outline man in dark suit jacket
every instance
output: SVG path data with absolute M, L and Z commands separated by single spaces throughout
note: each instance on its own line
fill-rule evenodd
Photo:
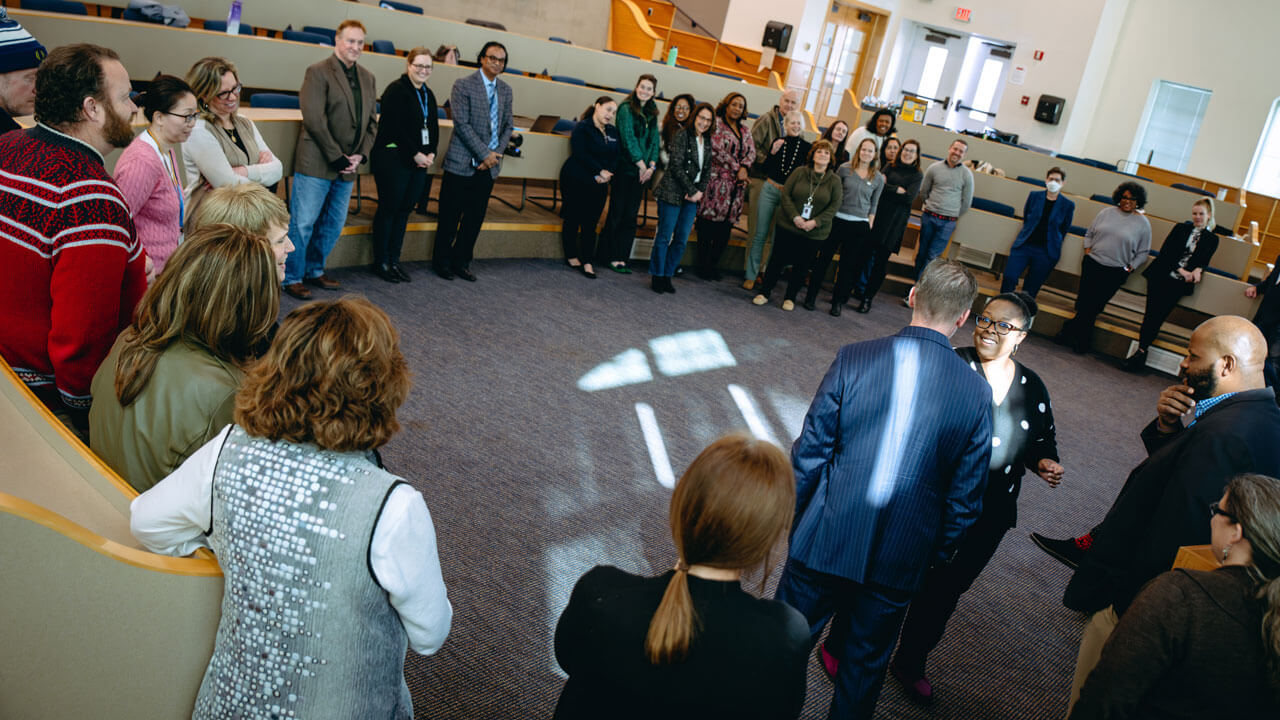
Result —
M 1280 292 L 1272 291 L 1280 281 L 1280 257 L 1278 257 L 1270 274 L 1260 283 L 1248 286 L 1245 290 L 1245 296 L 1252 298 L 1262 295 L 1262 299 L 1252 321 L 1263 333 L 1268 347 L 1265 376 L 1267 386 L 1274 388 L 1280 387 Z
M 450 106 L 454 130 L 443 163 L 443 180 L 440 195 L 438 221 L 433 253 L 433 266 L 438 275 L 451 281 L 455 275 L 473 283 L 477 279 L 470 267 L 476 240 L 485 216 L 494 181 L 499 173 L 503 153 L 513 132 L 511 87 L 498 78 L 507 65 L 507 51 L 501 43 L 490 41 L 483 46 L 477 59 L 481 69 L 456 81 L 451 89 Z
M 1060 194 L 1065 178 L 1065 171 L 1053 166 L 1046 175 L 1046 191 L 1034 191 L 1029 194 L 1024 206 L 1024 222 L 1011 249 L 1001 284 L 1001 292 L 1012 292 L 1025 269 L 1030 268 L 1022 289 L 1034 297 L 1060 258 L 1063 239 L 1070 229 L 1074 212 L 1074 201 Z
M 1165 389 L 1157 402 L 1157 417 L 1140 434 L 1150 456 L 1131 472 L 1103 522 L 1093 532 L 1092 546 L 1084 555 L 1064 594 L 1064 604 L 1071 609 L 1094 613 L 1082 639 L 1072 694 L 1072 703 L 1098 658 L 1106 639 L 1143 584 L 1170 568 L 1180 546 L 1207 544 L 1210 540 L 1208 504 L 1218 501 L 1230 477 L 1244 472 L 1280 477 L 1280 412 L 1272 390 L 1264 386 L 1263 371 L 1267 345 L 1259 330 L 1242 317 L 1220 316 L 1202 323 L 1193 334 L 1181 370 L 1182 383 Z M 1181 418 L 1194 410 L 1194 419 L 1184 428 Z
M 896 335 L 843 347 L 825 376 L 791 451 L 797 482 L 797 508 L 788 557 L 776 597 L 806 615 L 814 641 L 835 612 L 849 622 L 847 636 L 826 646 L 840 660 L 830 718 L 871 718 L 886 666 L 909 600 L 930 564 L 947 562 L 964 532 L 980 512 L 991 449 L 990 386 L 952 350 L 949 338 L 967 319 L 978 288 L 975 279 L 960 263 L 939 258 L 928 265 L 908 297 L 913 309 L 912 323 Z
M 341 285 L 325 274 L 325 263 L 344 226 L 351 192 L 358 167 L 367 157 L 376 136 L 377 122 L 374 113 L 376 98 L 375 77 L 356 63 L 364 48 L 365 28 L 358 20 L 345 20 L 337 28 L 334 56 L 307 67 L 299 98 L 303 120 L 294 160 L 295 173 L 291 192 L 289 237 L 295 248 L 286 261 L 284 290 L 293 297 L 306 300 L 312 295 L 306 284 L 335 291 Z

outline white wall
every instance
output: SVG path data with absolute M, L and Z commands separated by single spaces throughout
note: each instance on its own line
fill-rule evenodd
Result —
M 538 0 L 408 0 L 424 7 L 426 13 L 432 16 L 462 22 L 470 18 L 482 19 L 502 23 L 512 32 L 543 38 L 554 36 L 564 37 L 576 44 L 594 48 L 605 48 L 611 3 L 606 0 L 558 0 L 552 2 Z M 448 42 L 448 38 L 428 38 L 425 44 L 433 47 Z M 259 2 L 282 2 L 285 0 L 255 0 Z M 368 4 L 377 4 L 376 0 L 360 0 Z
M 723 42 L 755 49 L 760 48 L 766 22 L 777 21 L 793 25 L 791 39 L 785 56 L 793 57 L 796 49 L 801 24 L 807 5 L 814 4 L 825 6 L 825 0 L 810 0 L 806 3 L 798 2 L 779 2 L 779 0 L 730 0 L 724 21 Z
M 1231 185 L 1242 185 L 1272 104 L 1280 94 L 1280 76 L 1274 71 L 1280 60 L 1275 34 L 1280 25 L 1280 4 L 1271 0 L 1217 0 L 1210 6 L 1200 0 L 1131 0 L 1084 148 L 1085 155 L 1110 160 L 1127 155 L 1137 133 L 1152 82 L 1160 78 L 1213 91 L 1186 173 Z
M 903 22 L 914 21 L 958 33 L 968 33 L 1017 44 L 1011 62 L 1027 68 L 1025 84 L 1020 86 L 1006 83 L 993 125 L 1002 131 L 1018 133 L 1022 142 L 1056 149 L 1060 146 L 1071 119 L 1082 77 L 1107 0 L 970 0 L 962 4 L 973 9 L 969 23 L 954 20 L 957 4 L 940 0 L 899 0 L 890 22 L 876 77 L 881 78 L 891 69 L 900 67 L 900 55 L 910 48 L 900 47 Z M 1068 99 L 1062 122 L 1055 127 L 1034 120 L 1035 101 L 1043 93 Z M 1036 49 L 1046 53 L 1042 62 L 1031 59 Z M 1023 95 L 1031 97 L 1028 106 L 1019 105 Z M 893 89 L 885 86 L 882 95 Z

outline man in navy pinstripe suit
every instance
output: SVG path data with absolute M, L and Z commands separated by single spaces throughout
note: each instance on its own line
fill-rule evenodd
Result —
M 789 554 L 776 596 L 807 616 L 815 642 L 833 613 L 842 615 L 849 629 L 844 638 L 829 638 L 825 646 L 840 660 L 829 719 L 872 717 L 890 654 L 912 594 L 930 565 L 947 562 L 961 536 L 979 514 L 992 444 L 989 384 L 956 356 L 948 339 L 967 319 L 978 289 L 974 278 L 960 263 L 940 258 L 930 263 L 908 297 L 914 312 L 910 325 L 895 335 L 842 347 L 824 378 L 791 451 L 797 484 L 797 506 Z

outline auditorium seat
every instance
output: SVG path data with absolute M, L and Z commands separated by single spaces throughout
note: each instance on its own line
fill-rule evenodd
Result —
M 379 7 L 418 14 L 425 14 L 423 8 L 418 6 L 393 0 L 380 0 Z
M 1059 159 L 1088 165 L 1090 163 L 1082 158 L 1076 156 L 1060 153 L 1054 157 Z
M 336 44 L 336 30 L 318 26 L 303 26 L 302 32 L 313 33 L 318 35 L 322 35 L 329 38 L 329 44 Z
M 373 40 L 370 45 L 372 52 L 381 54 L 392 55 L 396 55 L 396 49 L 393 42 L 388 40 Z
M 249 106 L 259 108 L 300 109 L 299 96 L 281 93 L 259 92 L 249 96 Z
M 573 44 L 570 40 L 561 37 L 555 36 L 551 36 L 547 39 L 550 41 L 566 44 Z
M 474 18 L 467 18 L 465 21 L 466 24 L 484 27 L 505 32 L 507 31 L 506 26 L 497 22 Z
M 1114 203 L 1111 196 L 1109 195 L 1098 193 L 1090 195 L 1091 200 L 1108 205 L 1114 205 Z
M 972 201 L 972 208 L 992 213 L 1009 217 L 1015 217 L 1015 208 L 1007 204 L 979 197 L 974 197 Z
M 22 0 L 20 9 L 38 11 L 87 16 L 87 9 L 84 3 L 65 0 Z
M 579 78 L 563 75 L 551 75 L 550 79 L 554 81 L 559 82 L 576 85 L 586 85 L 585 81 Z
M 1108 163 L 1101 161 L 1093 160 L 1092 164 L 1096 167 L 1114 172 L 1118 172 L 1118 166 L 1112 163 Z
M 1021 182 L 1038 186 L 1042 188 L 1046 186 L 1044 179 L 1020 175 L 1015 178 Z
M 321 45 L 333 46 L 334 42 L 331 38 L 325 35 L 303 31 L 287 30 L 282 31 L 282 39 L 289 41 L 318 44 Z
M 742 80 L 739 76 L 723 73 L 712 70 L 707 70 L 708 74 L 716 76 L 733 80 Z
M 634 59 L 640 59 L 638 56 L 631 54 L 614 50 L 606 49 L 605 48 L 604 52 Z
M 571 133 L 576 124 L 575 120 L 564 118 L 559 118 L 553 128 L 552 133 L 566 135 Z
M 136 8 L 125 8 L 121 16 L 121 20 L 136 22 L 150 22 L 146 16 L 142 14 L 141 10 Z
M 1069 229 L 1068 234 L 1077 235 L 1083 237 L 1087 233 L 1087 228 L 1080 226 L 1072 225 Z
M 1204 189 L 1183 183 L 1172 183 L 1171 187 L 1179 189 L 1201 195 L 1213 197 L 1214 193 Z
M 226 20 L 204 20 L 203 29 L 210 31 L 226 33 L 228 25 Z M 238 34 L 251 36 L 255 34 L 254 26 L 240 23 Z

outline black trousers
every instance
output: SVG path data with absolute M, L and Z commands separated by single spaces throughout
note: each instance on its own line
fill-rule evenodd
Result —
M 420 193 L 416 206 L 416 210 L 421 214 L 426 214 L 428 211 L 428 204 L 433 183 L 433 175 L 427 174 L 425 183 Z
M 643 196 L 644 188 L 637 175 L 619 171 L 612 177 L 608 212 L 597 258 L 598 263 L 625 262 L 629 260 L 637 229 L 637 218 Z
M 1280 403 L 1280 324 L 1258 325 L 1268 345 L 1268 354 L 1264 366 L 1264 374 L 1267 386 L 1272 387 L 1277 393 L 1277 402 Z
M 409 215 L 422 192 L 422 188 L 429 177 L 427 169 L 406 166 L 394 150 L 379 149 L 374 151 L 371 160 L 378 196 L 378 204 L 373 221 L 372 238 L 375 265 L 398 264 Z
M 791 266 L 785 299 L 794 301 L 805 282 L 805 277 L 812 266 L 822 241 L 810 239 L 806 236 L 775 226 L 773 250 L 759 292 L 767 297 L 772 291 L 786 267 Z
M 605 247 L 606 243 L 602 242 L 598 253 L 596 227 L 604 207 L 608 192 L 608 185 L 593 182 L 589 184 L 561 177 L 561 185 L 563 196 L 561 211 L 563 219 L 561 238 L 565 258 L 580 258 L 584 263 L 607 262 L 603 258 L 609 255 Z
M 989 519 L 984 513 L 967 531 L 950 563 L 929 569 L 921 586 L 913 597 L 902 628 L 894 665 L 909 675 L 924 676 L 927 656 L 940 641 L 960 598 L 969 588 L 989 562 L 1010 526 L 1007 518 Z M 840 628 L 833 626 L 833 634 Z
M 439 201 L 438 221 L 433 254 L 433 264 L 438 269 L 448 270 L 468 267 L 473 257 L 475 243 L 487 212 L 488 202 L 495 181 L 488 171 L 478 171 L 469 177 L 445 171 Z
M 832 300 L 832 305 L 842 305 L 847 301 L 854 286 L 861 274 L 865 259 L 866 250 L 872 243 L 871 225 L 865 221 L 852 221 L 834 218 L 831 235 L 823 243 L 811 275 L 807 299 L 816 302 L 817 293 L 834 253 L 838 249 L 840 256 Z
M 1079 289 L 1075 305 L 1075 316 L 1065 323 L 1060 334 L 1061 338 L 1069 343 L 1075 349 L 1082 352 L 1088 350 L 1094 325 L 1107 303 L 1126 280 L 1129 273 L 1122 267 L 1107 267 L 1087 256 L 1082 261 Z
M 1155 339 L 1162 325 L 1182 297 L 1187 282 L 1166 277 L 1149 281 L 1147 287 L 1146 306 L 1138 341 L 1140 349 L 1147 350 Z
M 699 277 L 709 278 L 718 276 L 720 259 L 727 246 L 733 225 L 733 220 L 716 221 L 698 218 L 696 222 L 697 234 L 698 239 L 695 270 Z

